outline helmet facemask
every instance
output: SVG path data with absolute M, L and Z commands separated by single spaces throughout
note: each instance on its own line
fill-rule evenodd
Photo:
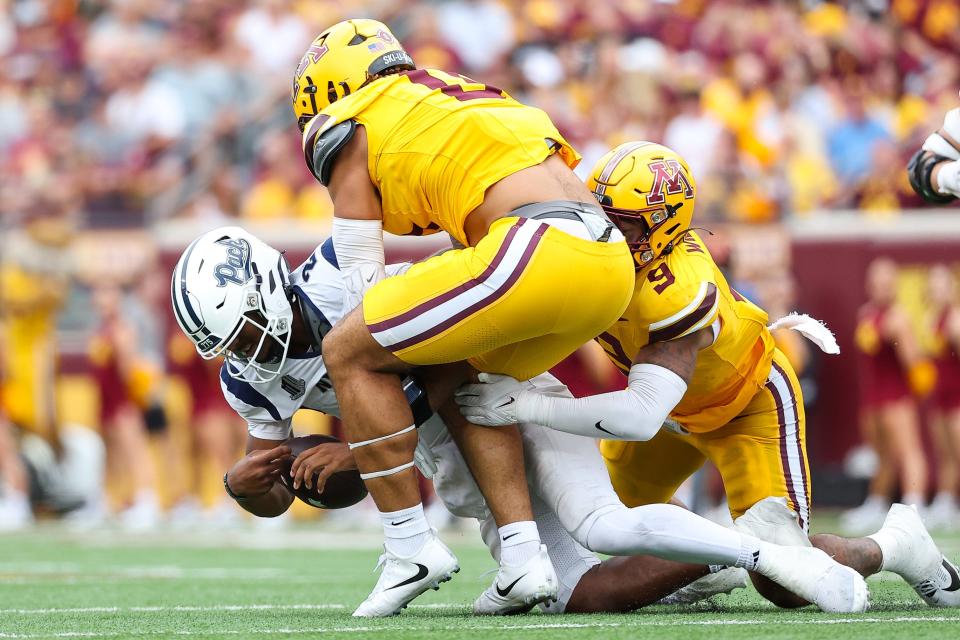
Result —
M 261 308 L 242 315 L 230 341 L 222 351 L 226 362 L 228 374 L 232 377 L 259 384 L 269 382 L 276 378 L 284 366 L 288 353 L 291 335 L 288 319 L 275 316 L 268 320 Z M 246 336 L 252 336 L 251 347 L 247 347 Z M 249 378 L 244 376 L 250 371 Z
M 651 238 L 654 234 L 665 226 L 671 224 L 671 220 L 676 216 L 676 211 L 682 204 L 671 210 L 670 205 L 658 206 L 642 209 L 622 209 L 610 206 L 602 205 L 605 212 L 624 235 L 637 266 L 638 270 L 646 266 L 655 258 L 661 255 L 671 253 L 673 246 L 673 240 L 669 241 L 656 252 L 651 246 Z M 678 238 L 674 231 L 667 234 Z

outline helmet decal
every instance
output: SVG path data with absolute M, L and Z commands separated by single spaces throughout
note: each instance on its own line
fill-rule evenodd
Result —
M 646 197 L 647 204 L 651 206 L 665 204 L 665 195 L 676 195 L 682 193 L 688 199 L 694 196 L 693 187 L 677 160 L 672 159 L 649 162 L 648 167 L 654 175 L 653 185 Z
M 247 240 L 240 238 L 236 239 L 225 237 L 215 242 L 226 247 L 226 261 L 215 266 L 214 275 L 219 287 L 224 287 L 229 282 L 242 286 L 252 278 L 250 259 L 250 246 Z
M 302 75 L 308 65 L 317 63 L 329 49 L 325 43 L 318 43 L 314 42 L 303 56 L 297 68 L 295 77 L 298 77 Z

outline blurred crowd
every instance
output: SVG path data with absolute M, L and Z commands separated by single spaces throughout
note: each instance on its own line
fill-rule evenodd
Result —
M 585 158 L 584 169 L 609 148 L 627 139 L 661 140 L 689 159 L 701 187 L 699 216 L 763 222 L 827 207 L 891 210 L 914 202 L 902 170 L 909 152 L 936 125 L 946 106 L 955 105 L 960 63 L 960 8 L 954 0 L 755 1 L 751 0 L 463 0 L 435 1 L 390 0 L 0 0 L 0 210 L 17 216 L 36 206 L 67 207 L 82 217 L 84 226 L 140 225 L 172 217 L 323 218 L 330 215 L 330 200 L 304 169 L 287 97 L 293 72 L 308 43 L 321 29 L 346 16 L 375 16 L 389 23 L 420 65 L 462 72 L 548 110 Z

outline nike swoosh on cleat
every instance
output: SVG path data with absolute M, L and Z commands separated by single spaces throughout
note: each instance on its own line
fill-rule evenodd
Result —
M 610 435 L 615 435 L 613 436 L 617 435 L 605 429 L 601 426 L 602 420 L 595 423 L 595 427 L 599 430 L 604 432 Z
M 426 566 L 419 563 L 413 563 L 418 567 L 418 571 L 416 575 L 386 589 L 384 590 L 389 590 L 411 584 L 420 580 L 427 576 L 428 572 L 428 568 Z
M 413 517 L 411 517 L 404 520 L 397 522 L 390 522 L 391 526 L 399 526 L 411 521 L 412 521 Z
M 519 581 L 524 578 L 528 574 L 524 574 L 524 575 L 518 578 L 510 584 L 503 590 L 499 585 L 496 585 L 496 592 L 502 597 L 506 597 L 512 590 Z
M 960 576 L 957 571 L 957 570 L 948 560 L 944 559 L 942 565 L 947 572 L 951 579 L 950 585 L 942 589 L 943 591 L 952 592 L 960 590 Z

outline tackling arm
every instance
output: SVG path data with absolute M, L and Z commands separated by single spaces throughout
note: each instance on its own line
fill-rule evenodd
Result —
M 473 423 L 494 426 L 520 421 L 539 424 L 565 432 L 597 438 L 644 441 L 652 438 L 686 392 L 688 383 L 694 372 L 698 351 L 713 342 L 713 331 L 709 327 L 678 339 L 648 345 L 639 351 L 630 370 L 628 387 L 624 390 L 575 399 L 541 394 L 521 386 L 511 378 L 499 375 L 493 384 L 466 386 L 457 394 L 463 415 Z
M 329 170 L 328 188 L 334 204 L 333 243 L 340 269 L 344 279 L 344 292 L 345 308 L 350 311 L 361 303 L 364 291 L 385 277 L 385 262 L 382 232 L 382 211 L 380 201 L 369 175 L 367 164 L 367 140 L 364 128 L 357 126 L 351 137 L 338 150 L 336 161 Z

